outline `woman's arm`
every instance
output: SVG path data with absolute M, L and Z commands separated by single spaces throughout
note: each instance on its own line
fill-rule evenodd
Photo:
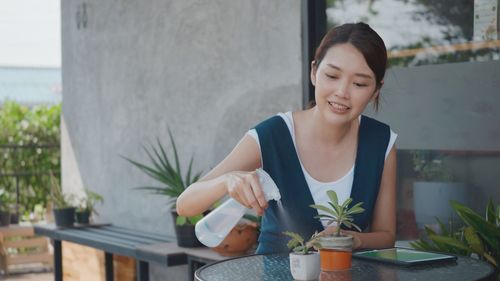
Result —
M 219 199 L 228 194 L 247 207 L 252 207 L 258 214 L 262 213 L 267 204 L 261 191 L 260 185 L 255 170 L 261 166 L 260 149 L 255 140 L 250 135 L 246 134 L 235 147 L 229 155 L 213 169 L 198 181 L 190 185 L 178 198 L 176 204 L 178 214 L 184 216 L 193 216 L 201 213 L 205 211 Z
M 366 233 L 362 233 L 351 231 L 343 231 L 343 233 L 348 233 L 354 235 L 354 249 L 365 248 L 386 248 L 394 246 L 396 234 L 396 149 L 394 145 L 389 153 L 384 165 L 380 188 L 375 206 L 373 218 L 371 226 L 371 232 Z

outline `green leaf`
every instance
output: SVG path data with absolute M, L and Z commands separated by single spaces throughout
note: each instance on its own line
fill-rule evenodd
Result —
M 184 225 L 186 223 L 187 219 L 185 216 L 177 216 L 176 220 L 176 224 L 179 225 Z
M 468 247 L 468 246 L 461 242 L 455 239 L 450 237 L 446 237 L 437 235 L 430 235 L 429 238 L 430 239 L 435 242 L 442 243 L 450 246 L 456 248 L 469 252 L 472 250 Z
M 304 239 L 298 234 L 293 232 L 287 231 L 283 232 L 284 235 L 291 237 L 290 241 L 286 244 L 289 249 L 293 249 L 293 251 L 300 251 L 304 248 L 297 248 L 300 247 L 304 247 Z
M 204 217 L 203 213 L 198 215 L 190 217 L 187 218 L 189 223 L 189 224 L 194 225 Z
M 455 201 L 450 201 L 453 208 L 466 224 L 473 227 L 485 241 L 489 245 L 494 249 L 500 251 L 500 229 L 493 224 L 488 222 L 482 217 L 471 209 Z
M 327 191 L 327 196 L 329 197 L 330 201 L 333 205 L 339 205 L 338 198 L 336 192 L 332 190 L 328 190 L 330 191 Z
M 496 224 L 496 219 L 494 206 L 492 201 L 491 198 L 488 201 L 486 208 L 486 213 L 485 215 L 486 221 L 492 224 Z
M 329 208 L 322 205 L 319 205 L 313 204 L 309 206 L 312 208 L 313 208 L 323 211 L 336 217 L 336 215 L 337 215 L 335 211 L 334 211 Z
M 470 248 L 476 253 L 480 255 L 484 255 L 484 247 L 479 237 L 473 228 L 469 226 L 464 229 L 464 235 L 467 242 Z

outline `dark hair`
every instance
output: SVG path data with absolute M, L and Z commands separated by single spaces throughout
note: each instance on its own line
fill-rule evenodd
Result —
M 376 89 L 380 89 L 382 85 L 381 83 L 384 77 L 387 65 L 387 53 L 385 45 L 381 37 L 367 24 L 361 22 L 359 23 L 348 23 L 330 29 L 323 38 L 315 53 L 314 60 L 315 64 L 313 65 L 317 68 L 330 48 L 338 44 L 347 43 L 351 44 L 362 53 L 368 65 L 375 75 L 376 83 Z M 375 109 L 378 110 L 379 104 L 379 98 L 378 96 L 374 102 Z

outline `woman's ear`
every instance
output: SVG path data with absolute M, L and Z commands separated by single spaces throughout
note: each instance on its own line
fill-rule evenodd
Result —
M 375 91 L 371 99 L 371 101 L 375 101 L 378 97 L 380 95 L 380 91 L 382 87 L 384 84 L 384 80 L 381 80 L 380 84 Z
M 317 68 L 316 61 L 313 60 L 311 63 L 311 69 L 310 76 L 311 82 L 313 86 L 316 86 L 316 81 L 315 83 L 316 78 L 316 74 Z

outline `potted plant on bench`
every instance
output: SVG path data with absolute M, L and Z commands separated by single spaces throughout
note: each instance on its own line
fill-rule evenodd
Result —
M 353 237 L 350 235 L 343 235 L 340 228 L 344 225 L 349 228 L 355 227 L 358 231 L 362 231 L 357 225 L 353 223 L 353 215 L 364 212 L 364 210 L 361 206 L 363 202 L 360 202 L 351 207 L 349 207 L 352 201 L 351 197 L 341 204 L 338 202 L 338 198 L 336 192 L 331 190 L 326 192 L 330 201 L 328 202 L 329 206 L 317 205 L 311 205 L 312 208 L 325 212 L 325 214 L 320 214 L 316 217 L 328 221 L 328 224 L 335 222 L 337 227 L 335 233 L 328 235 L 321 235 L 318 240 L 321 245 L 320 251 L 321 263 L 321 269 L 324 271 L 329 271 L 342 270 L 351 268 L 352 257 Z
M 69 227 L 73 226 L 75 219 L 75 211 L 76 209 L 73 204 L 74 196 L 70 195 L 64 194 L 58 180 L 55 176 L 51 175 L 50 177 L 51 187 L 51 199 L 53 206 L 53 210 L 56 226 L 63 227 Z
M 99 194 L 88 189 L 85 189 L 85 197 L 81 201 L 79 205 L 76 210 L 76 222 L 80 224 L 90 224 L 90 217 L 94 214 L 98 214 L 95 208 L 96 204 L 103 202 L 103 197 Z
M 15 202 L 14 201 L 11 195 L 6 189 L 2 188 L 0 188 L 0 226 L 7 226 L 10 224 L 11 216 L 10 212 L 11 204 Z
M 168 202 L 171 206 L 171 212 L 173 219 L 176 223 L 175 228 L 177 239 L 177 245 L 184 247 L 199 247 L 203 246 L 198 240 L 195 235 L 194 226 L 204 215 L 199 215 L 191 217 L 178 216 L 175 205 L 177 198 L 187 187 L 198 180 L 202 172 L 192 174 L 193 156 L 189 163 L 188 169 L 185 175 L 181 172 L 179 156 L 177 150 L 171 131 L 168 131 L 174 157 L 173 162 L 170 160 L 162 144 L 157 139 L 157 145 L 148 147 L 142 146 L 151 163 L 150 165 L 141 163 L 126 157 L 122 157 L 130 163 L 163 185 L 156 187 L 147 186 L 135 188 L 137 189 L 149 191 L 155 194 L 164 195 L 169 199 Z
M 288 248 L 294 250 L 289 254 L 290 262 L 290 270 L 292 275 L 295 280 L 317 280 L 320 273 L 320 257 L 317 251 L 312 251 L 312 249 L 319 249 L 320 245 L 318 241 L 319 236 L 317 232 L 306 242 L 303 237 L 296 233 L 287 231 L 282 233 L 290 237 L 291 237 L 287 245 Z

